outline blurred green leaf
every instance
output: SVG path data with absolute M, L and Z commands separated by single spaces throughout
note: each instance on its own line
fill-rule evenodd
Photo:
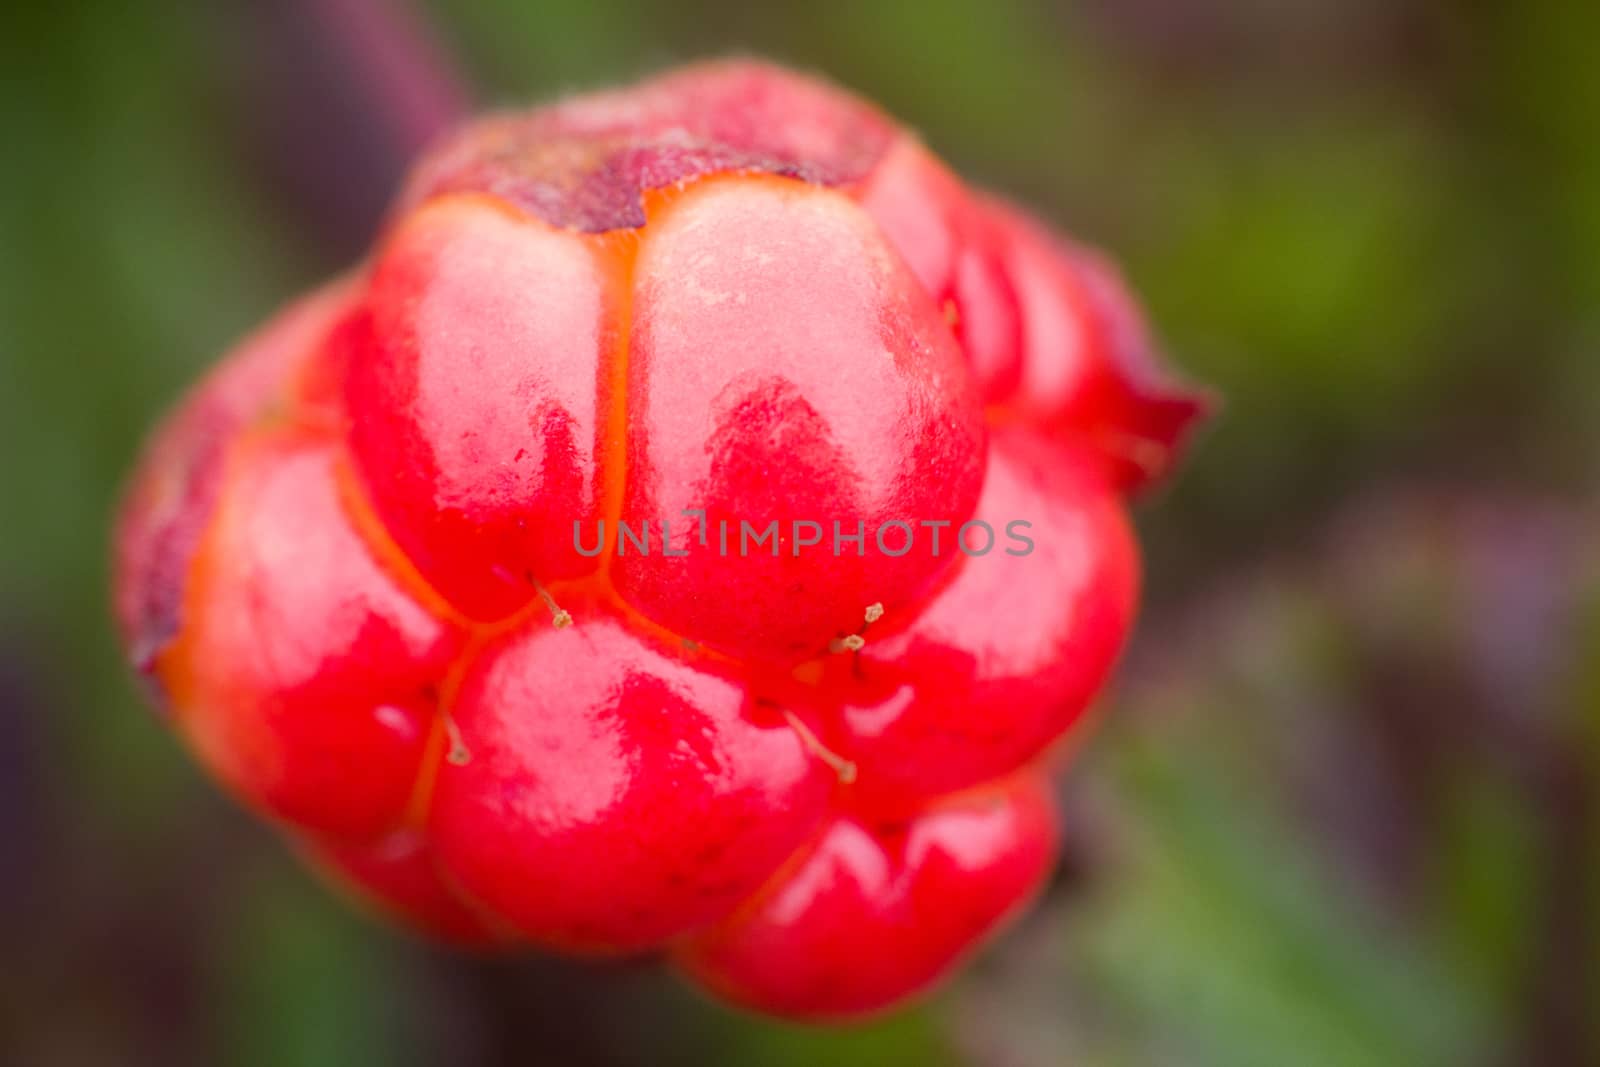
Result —
M 218 1037 L 220 1061 L 245 1067 L 322 1067 L 392 1067 L 423 1062 L 406 1017 L 407 999 L 392 965 L 392 941 L 380 930 L 360 923 L 335 899 L 275 858 L 251 884 L 230 920 L 220 959 Z
M 1400 930 L 1384 927 L 1349 881 L 1320 863 L 1308 843 L 1296 837 L 1238 783 L 1241 767 L 1219 764 L 1196 747 L 1134 742 L 1099 754 L 1114 762 L 1128 822 L 1130 856 L 1083 914 L 1072 921 L 1071 951 L 1086 953 L 1091 976 L 1158 1032 L 1171 1035 L 1192 1063 L 1247 1065 L 1463 1064 L 1485 1047 L 1481 1006 Z

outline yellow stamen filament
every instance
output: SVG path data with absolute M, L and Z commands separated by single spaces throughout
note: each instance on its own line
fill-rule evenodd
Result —
M 783 708 L 783 714 L 786 720 L 799 736 L 807 749 L 820 760 L 832 768 L 841 782 L 847 784 L 854 782 L 857 776 L 857 768 L 854 762 L 845 759 L 825 746 L 802 720 L 790 710 Z

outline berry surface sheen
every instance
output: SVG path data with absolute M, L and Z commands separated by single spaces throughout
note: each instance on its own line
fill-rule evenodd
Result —
M 115 608 L 130 660 L 193 753 L 231 793 L 280 827 L 328 877 L 415 929 L 480 950 L 528 946 L 582 954 L 660 953 L 711 993 L 768 1013 L 821 1021 L 878 1012 L 931 987 L 1026 904 L 1048 875 L 1060 834 L 1047 787 L 1051 758 L 1112 671 L 1135 617 L 1139 565 L 1124 498 L 1168 472 L 1209 400 L 1165 376 L 1132 299 L 1108 261 L 958 180 L 912 135 L 867 104 L 824 83 L 755 62 L 723 62 L 468 125 L 419 162 L 365 265 L 283 311 L 200 382 L 153 438 L 127 493 L 117 534 Z

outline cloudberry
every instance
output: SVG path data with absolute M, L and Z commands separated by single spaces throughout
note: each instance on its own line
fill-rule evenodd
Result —
M 1108 263 L 955 178 L 916 139 L 870 106 L 827 85 L 761 64 L 700 65 L 630 88 L 476 121 L 423 160 L 398 199 L 369 262 L 280 313 L 201 382 L 152 441 L 126 500 L 117 542 L 116 609 L 130 656 L 195 754 L 233 793 L 291 835 L 314 862 L 415 926 L 460 943 L 598 953 L 661 952 L 709 990 L 764 1011 L 809 1019 L 867 1014 L 927 987 L 1026 902 L 1050 870 L 1057 834 L 1043 763 L 1112 669 L 1134 614 L 1138 567 L 1122 497 L 1166 472 L 1206 402 L 1162 374 L 1134 306 Z

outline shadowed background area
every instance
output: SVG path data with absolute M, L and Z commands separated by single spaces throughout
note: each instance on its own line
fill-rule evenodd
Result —
M 1478 5 L 1402 1 L 926 0 L 839 6 L 597 0 L 557 8 L 518 0 L 268 0 L 146 5 L 80 2 L 7 6 L 0 21 L 0 914 L 0 1062 L 26 1064 L 786 1064 L 1578 1065 L 1600 1054 L 1600 361 L 1600 7 L 1577 0 Z M 1146 615 L 1097 734 L 1062 781 L 1070 835 L 1066 863 L 1043 905 L 934 1000 L 878 1024 L 834 1033 L 767 1024 L 703 1002 L 645 963 L 584 966 L 540 958 L 490 963 L 434 951 L 348 908 L 209 785 L 145 708 L 115 649 L 105 601 L 108 516 L 142 434 L 198 371 L 284 300 L 359 257 L 408 156 L 463 108 L 530 101 L 736 50 L 820 71 L 878 100 L 968 176 L 1021 199 L 1122 261 L 1177 363 L 1223 390 L 1229 405 L 1175 486 L 1140 509 L 1151 567 Z

